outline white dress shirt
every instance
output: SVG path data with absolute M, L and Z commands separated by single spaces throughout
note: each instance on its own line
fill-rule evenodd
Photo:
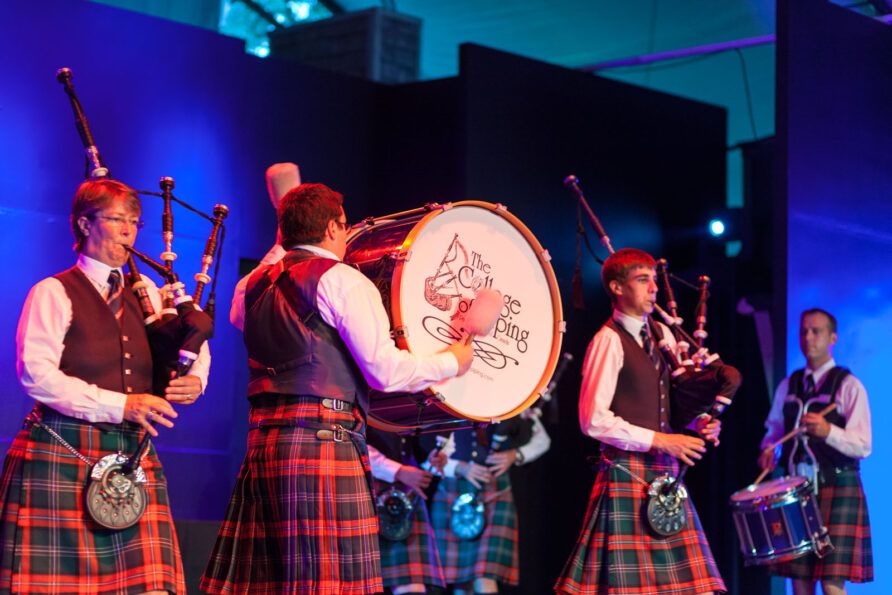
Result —
M 866 458 L 870 453 L 872 448 L 871 419 L 868 398 L 865 387 L 852 373 L 841 381 L 836 397 L 837 411 L 847 420 L 845 429 L 832 424 L 825 443 L 847 456 L 858 459 Z M 789 376 L 778 385 L 769 415 L 765 423 L 766 433 L 760 448 L 765 448 L 785 434 L 783 410 L 789 387 Z M 813 372 L 807 368 L 805 374 L 813 376 L 815 386 L 819 389 L 827 373 L 837 365 L 832 358 Z
M 402 464 L 387 457 L 373 446 L 368 445 L 371 470 L 373 477 L 382 481 L 389 483 L 394 483 L 396 479 L 396 475 L 402 466 Z
M 249 278 L 256 270 L 262 266 L 275 264 L 281 260 L 287 252 L 281 245 L 277 243 L 267 252 L 261 260 L 259 265 L 249 273 L 240 279 L 236 285 L 231 305 L 230 316 L 231 323 L 240 331 L 244 330 L 245 309 L 244 304 L 247 285 Z
M 20 382 L 29 396 L 63 414 L 89 422 L 121 423 L 127 394 L 100 388 L 83 380 L 63 373 L 59 368 L 64 347 L 64 340 L 72 321 L 72 304 L 62 284 L 58 279 L 51 277 L 38 282 L 29 292 L 19 320 L 16 337 L 17 351 L 17 371 Z M 108 294 L 108 279 L 111 267 L 81 254 L 76 264 L 103 298 Z M 189 373 L 201 379 L 202 388 L 206 387 L 210 362 L 209 350 L 205 342 Z M 142 276 L 156 312 L 161 310 L 161 297 L 157 287 L 151 280 Z
M 317 289 L 317 308 L 323 320 L 337 330 L 370 387 L 383 392 L 416 392 L 456 375 L 459 363 L 451 353 L 443 352 L 422 356 L 397 348 L 390 334 L 390 323 L 379 292 L 373 283 L 355 268 L 340 262 L 321 275 Z M 244 325 L 245 295 L 243 290 L 241 294 L 236 294 L 233 299 L 231 319 L 235 325 L 240 320 Z M 336 254 L 314 245 L 299 245 L 294 248 L 311 252 L 318 256 L 339 261 Z M 275 247 L 267 255 L 274 261 L 266 264 L 273 264 L 284 258 L 284 252 L 276 258 Z
M 537 416 L 532 416 L 531 419 L 533 423 L 531 439 L 526 443 L 515 448 L 520 454 L 522 462 L 514 464 L 521 465 L 528 464 L 536 460 L 545 454 L 549 449 L 551 444 L 551 440 L 544 426 Z M 450 433 L 450 437 L 443 448 L 443 453 L 449 457 L 443 469 L 443 475 L 446 477 L 455 477 L 457 465 L 460 461 L 451 457 L 456 450 L 454 439 Z
M 579 407 L 579 421 L 583 433 L 602 442 L 627 451 L 645 452 L 651 449 L 655 432 L 649 429 L 634 425 L 613 413 L 610 409 L 615 393 L 619 375 L 623 366 L 624 356 L 620 337 L 617 332 L 605 325 L 597 332 L 589 345 L 583 365 Z M 614 309 L 613 319 L 630 333 L 638 344 L 643 346 L 640 333 L 646 322 Z M 658 322 L 669 345 L 674 350 L 676 346 L 675 339 L 668 327 Z

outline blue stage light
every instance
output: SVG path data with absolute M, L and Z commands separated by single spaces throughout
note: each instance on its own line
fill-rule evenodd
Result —
M 713 219 L 709 222 L 708 226 L 710 234 L 715 237 L 720 237 L 725 233 L 726 229 L 725 223 L 719 219 Z

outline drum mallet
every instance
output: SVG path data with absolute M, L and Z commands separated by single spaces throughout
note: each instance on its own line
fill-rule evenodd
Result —
M 805 426 L 797 426 L 778 440 L 764 449 L 763 452 L 769 450 L 773 451 L 779 446 L 785 443 L 791 439 L 805 432 Z M 831 403 L 817 413 L 822 418 L 837 408 L 837 404 L 836 403 Z M 762 471 L 752 485 L 758 485 L 772 469 L 770 467 L 762 470 Z
M 485 336 L 490 333 L 499 318 L 503 305 L 503 297 L 499 291 L 488 288 L 481 288 L 477 294 L 464 319 L 464 329 L 468 334 L 464 341 L 467 346 L 475 336 Z

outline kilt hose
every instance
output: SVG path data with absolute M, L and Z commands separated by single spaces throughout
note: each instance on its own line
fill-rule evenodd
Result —
M 423 584 L 441 587 L 445 586 L 435 535 L 431 526 L 426 504 L 421 498 L 417 496 L 413 516 L 413 522 L 410 534 L 405 540 L 395 542 L 380 537 L 381 566 L 384 586 L 389 587 L 410 584 Z M 376 495 L 390 488 L 393 484 L 375 480 Z M 406 493 L 411 497 L 412 491 L 405 489 Z
M 135 594 L 156 590 L 185 594 L 185 582 L 178 542 L 170 511 L 165 478 L 155 450 L 151 447 L 141 464 L 146 474 L 147 509 L 137 525 L 121 530 L 105 529 L 94 522 L 85 510 L 85 489 L 90 469 L 40 426 L 27 425 L 16 436 L 6 456 L 0 485 L 0 593 L 55 594 Z M 109 454 L 134 452 L 143 433 L 138 425 L 125 422 L 107 429 L 63 415 L 38 404 L 34 412 L 42 417 L 42 423 L 51 428 L 83 455 L 94 462 Z
M 463 478 L 442 478 L 432 500 L 431 511 L 431 521 L 436 536 L 445 582 L 450 585 L 464 584 L 479 578 L 489 578 L 505 584 L 514 585 L 519 584 L 519 542 L 517 524 L 517 515 L 508 472 L 485 486 L 482 496 L 486 501 L 485 510 L 485 527 L 481 536 L 473 540 L 460 540 L 450 528 L 451 508 L 455 500 L 461 493 L 476 490 L 472 484 Z
M 689 595 L 713 591 L 722 592 L 726 590 L 690 499 L 685 504 L 688 511 L 688 526 L 678 534 L 668 537 L 660 537 L 650 529 L 646 519 L 647 487 L 623 470 L 607 464 L 604 457 L 623 466 L 648 483 L 665 472 L 677 477 L 678 463 L 674 458 L 664 455 L 629 452 L 608 447 L 604 453 L 591 495 L 582 531 L 573 552 L 555 586 L 557 593 L 628 595 Z
M 364 443 L 317 438 L 316 429 L 283 425 L 256 426 L 262 423 L 288 420 L 364 429 L 359 411 L 337 411 L 325 408 L 320 398 L 265 394 L 252 397 L 247 450 L 228 508 L 209 562 L 201 581 L 201 590 L 213 594 L 227 593 L 274 594 L 297 593 L 320 595 L 372 594 L 383 591 L 380 566 L 377 516 L 372 497 L 367 450 Z
M 827 527 L 834 549 L 821 558 L 811 553 L 788 562 L 769 566 L 770 573 L 785 577 L 820 580 L 825 579 L 838 579 L 859 583 L 873 581 L 873 565 L 870 526 L 867 506 L 859 471 L 852 468 L 835 474 L 822 475 L 818 498 L 823 524 Z

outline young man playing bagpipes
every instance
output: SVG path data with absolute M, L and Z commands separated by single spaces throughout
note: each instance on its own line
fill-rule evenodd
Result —
M 584 363 L 579 409 L 581 431 L 601 442 L 601 458 L 582 532 L 555 588 L 558 593 L 580 594 L 651 595 L 655 593 L 698 594 L 726 591 L 692 504 L 685 498 L 687 521 L 685 528 L 671 536 L 658 535 L 649 528 L 646 514 L 648 485 L 662 473 L 678 477 L 678 460 L 692 466 L 706 450 L 704 439 L 717 444 L 720 424 L 702 417 L 693 426 L 702 438 L 672 432 L 669 423 L 669 369 L 656 347 L 660 337 L 654 337 L 649 320 L 657 300 L 656 264 L 652 256 L 638 249 L 620 249 L 608 257 L 602 268 L 602 280 L 613 305 L 613 315 L 590 342 Z M 664 335 L 672 348 L 676 346 L 668 328 L 657 322 L 657 332 Z

